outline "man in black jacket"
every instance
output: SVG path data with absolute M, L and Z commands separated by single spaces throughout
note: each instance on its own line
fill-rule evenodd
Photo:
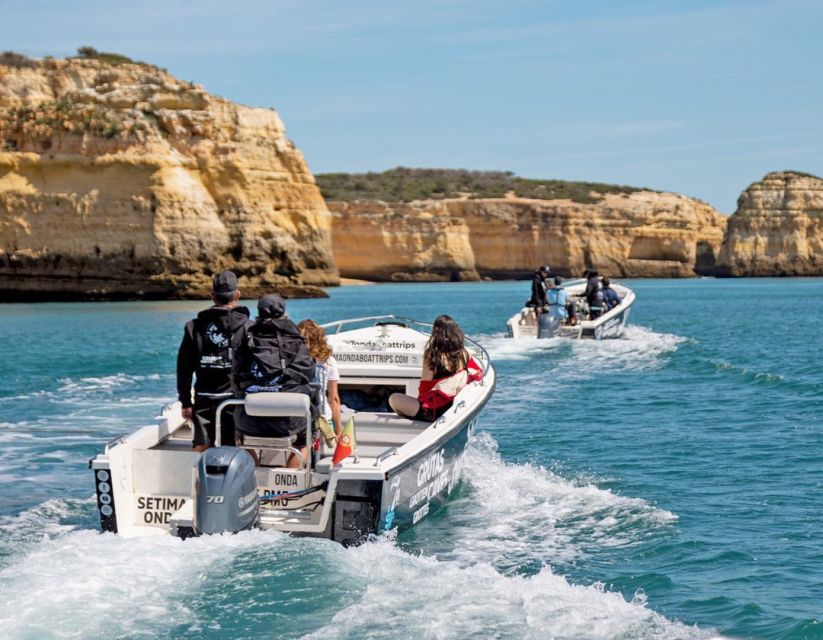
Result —
M 531 290 L 531 297 L 525 305 L 529 307 L 535 307 L 536 313 L 539 316 L 548 304 L 547 295 L 547 290 L 549 286 L 548 280 L 551 274 L 550 266 L 546 265 L 538 268 L 532 275 Z
M 242 342 L 251 324 L 248 308 L 236 306 L 240 296 L 235 275 L 232 271 L 223 271 L 214 277 L 211 295 L 213 306 L 199 313 L 197 317 L 186 324 L 177 359 L 177 382 L 178 396 L 183 408 L 183 417 L 194 422 L 193 449 L 203 451 L 215 443 L 215 415 L 217 407 L 231 392 L 230 379 L 233 353 Z M 222 445 L 234 445 L 234 424 L 232 411 L 224 411 L 221 419 Z M 192 377 L 195 378 L 193 399 L 192 394 Z

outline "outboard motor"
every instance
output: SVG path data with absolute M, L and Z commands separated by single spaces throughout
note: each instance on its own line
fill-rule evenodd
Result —
M 251 527 L 258 521 L 259 503 L 254 471 L 255 465 L 250 453 L 235 447 L 218 447 L 206 450 L 200 458 L 197 469 L 196 492 L 193 527 L 196 534 L 207 534 L 242 531 Z
M 552 338 L 557 332 L 561 323 L 560 318 L 552 317 L 552 313 L 545 312 L 540 314 L 538 322 L 538 338 Z

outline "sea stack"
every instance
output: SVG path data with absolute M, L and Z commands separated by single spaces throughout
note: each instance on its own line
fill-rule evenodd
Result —
M 764 178 L 748 187 L 740 196 L 736 212 L 729 219 L 727 233 L 720 253 L 717 275 L 729 276 L 823 276 L 823 179 L 801 172 L 783 171 L 766 174 Z
M 318 286 L 338 284 L 338 274 L 331 254 L 330 213 L 301 154 L 287 138 L 279 115 L 271 109 L 246 107 L 208 93 L 199 85 L 178 80 L 162 69 L 86 48 L 80 58 L 34 60 L 15 54 L 0 55 L 0 300 L 204 297 L 209 291 L 212 273 L 228 268 L 237 272 L 245 296 L 276 290 L 285 295 L 324 295 Z

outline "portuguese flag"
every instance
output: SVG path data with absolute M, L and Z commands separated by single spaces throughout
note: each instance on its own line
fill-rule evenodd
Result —
M 332 460 L 333 464 L 338 464 L 353 453 L 356 449 L 355 430 L 353 416 L 345 424 L 336 446 Z

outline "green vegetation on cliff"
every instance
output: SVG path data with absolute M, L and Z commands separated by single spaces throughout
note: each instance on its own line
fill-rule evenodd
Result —
M 613 193 L 627 194 L 642 190 L 634 187 L 598 183 L 555 180 L 541 180 L 521 178 L 511 172 L 495 171 L 471 171 L 459 169 L 423 169 L 399 167 L 380 173 L 372 172 L 361 174 L 338 173 L 320 174 L 315 176 L 322 193 L 327 200 L 343 201 L 366 200 L 380 200 L 390 202 L 409 202 L 417 200 L 469 197 L 474 199 L 487 198 L 501 198 L 510 193 L 518 197 L 546 200 L 566 199 L 583 204 L 597 203 L 604 194 Z

